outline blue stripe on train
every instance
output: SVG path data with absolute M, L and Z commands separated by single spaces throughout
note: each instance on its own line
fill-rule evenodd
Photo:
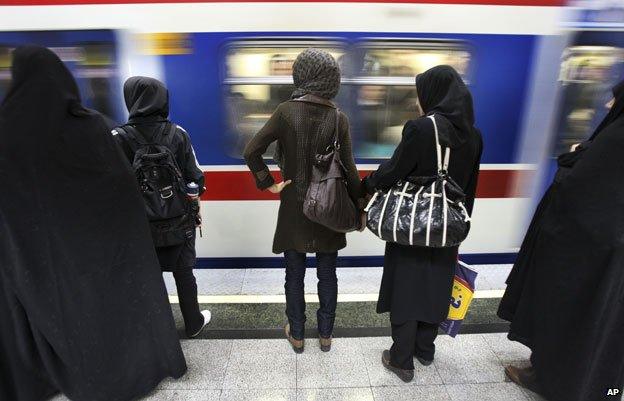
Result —
M 255 268 L 284 268 L 283 257 L 235 257 L 231 258 L 219 257 L 213 258 L 197 258 L 196 269 L 232 269 Z M 517 254 L 513 253 L 485 253 L 483 254 L 466 254 L 460 255 L 460 260 L 468 264 L 509 264 L 514 263 Z M 338 267 L 378 267 L 383 266 L 383 256 L 340 256 L 338 259 Z M 316 267 L 316 258 L 311 256 L 308 259 L 310 267 Z

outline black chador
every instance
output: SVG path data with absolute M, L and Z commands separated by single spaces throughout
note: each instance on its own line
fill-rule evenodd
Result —
M 13 52 L 12 84 L 0 110 L 0 400 L 39 401 L 61 391 L 73 400 L 120 401 L 138 398 L 150 392 L 164 377 L 182 377 L 186 367 L 138 188 L 127 162 L 117 147 L 102 117 L 81 105 L 77 85 L 67 68 L 54 53 L 42 47 L 20 47 Z
M 531 360 L 536 384 L 549 401 L 588 401 L 620 398 L 607 396 L 608 388 L 622 388 L 624 384 L 624 276 L 624 135 L 624 82 L 614 89 L 616 100 L 610 112 L 591 137 L 573 152 L 564 155 L 559 158 L 560 167 L 555 180 L 544 196 L 535 214 L 507 283 L 507 288 L 498 311 L 500 317 L 511 322 L 509 338 L 522 343 L 532 349 Z

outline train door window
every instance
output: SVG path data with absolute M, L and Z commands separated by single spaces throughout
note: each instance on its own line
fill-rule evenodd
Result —
M 355 153 L 358 158 L 387 158 L 391 156 L 401 137 L 402 127 L 407 120 L 414 118 L 416 107 L 415 75 L 437 65 L 447 64 L 456 68 L 465 79 L 467 77 L 471 55 L 466 45 L 460 42 L 438 41 L 386 41 L 380 40 L 365 42 L 356 48 L 353 60 L 356 70 L 360 72 L 350 82 L 353 86 L 357 117 L 353 119 L 353 129 L 356 145 Z
M 85 97 L 84 101 L 88 106 L 113 119 L 117 116 L 116 103 L 116 98 L 114 89 L 117 84 L 116 77 L 115 54 L 115 49 L 112 43 L 100 42 L 85 42 L 79 44 L 79 48 L 82 55 L 77 65 L 78 69 L 76 75 L 81 81 L 83 92 Z
M 574 46 L 565 50 L 563 54 L 559 80 L 562 87 L 562 100 L 560 109 L 556 142 L 553 147 L 553 154 L 557 155 L 568 151 L 572 145 L 584 141 L 607 112 L 605 105 L 612 97 L 610 90 L 614 83 L 613 78 L 622 75 L 624 64 L 624 49 L 610 46 Z
M 264 125 L 279 104 L 289 99 L 294 89 L 292 78 L 292 66 L 298 54 L 309 47 L 321 48 L 332 54 L 341 63 L 345 54 L 344 47 L 341 43 L 330 41 L 269 40 L 259 41 L 250 40 L 232 43 L 227 50 L 225 61 L 226 77 L 224 83 L 226 105 L 229 155 L 240 158 L 246 144 Z M 270 147 L 264 156 L 271 159 L 275 148 Z
M 0 45 L 0 102 L 3 100 L 8 91 L 11 79 L 11 73 L 10 69 L 11 65 L 11 48 L 8 46 L 4 46 Z

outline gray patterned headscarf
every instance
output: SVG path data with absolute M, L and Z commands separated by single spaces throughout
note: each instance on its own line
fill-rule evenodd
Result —
M 338 64 L 331 54 L 322 50 L 309 48 L 298 55 L 293 65 L 293 76 L 294 84 L 296 88 L 292 95 L 293 99 L 308 94 L 315 95 L 329 100 L 334 98 L 338 93 L 340 86 L 340 69 Z

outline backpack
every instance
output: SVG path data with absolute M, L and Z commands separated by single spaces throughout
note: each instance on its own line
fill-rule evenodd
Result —
M 127 132 L 138 145 L 132 163 L 132 167 L 144 201 L 155 247 L 162 247 L 180 245 L 193 236 L 195 229 L 194 219 L 190 203 L 187 198 L 183 176 L 173 153 L 167 145 L 171 144 L 176 132 L 177 126 L 171 123 L 165 123 L 149 142 L 137 128 L 131 125 L 126 125 L 118 129 Z

